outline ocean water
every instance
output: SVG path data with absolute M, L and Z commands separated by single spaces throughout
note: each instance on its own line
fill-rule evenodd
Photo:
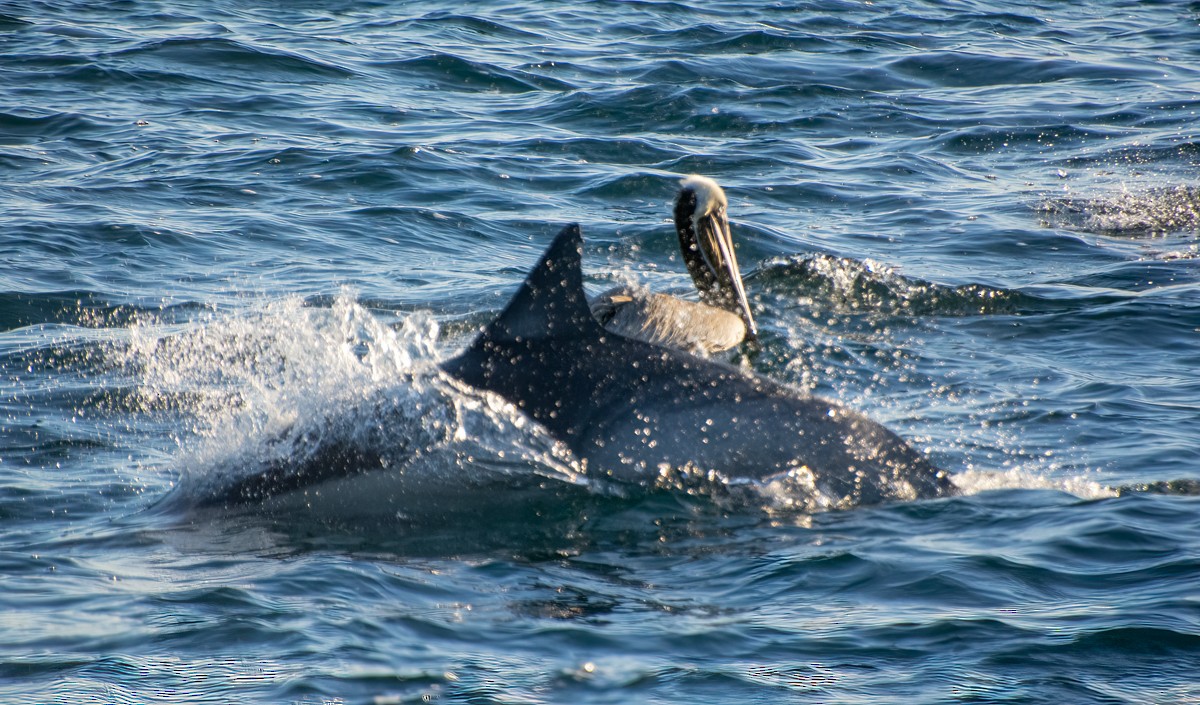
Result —
M 0 695 L 2 703 L 1200 703 L 1200 3 L 1099 0 L 1090 3 L 939 1 L 425 3 L 421 2 L 6 2 L 0 5 Z M 494 316 L 562 224 L 582 224 L 589 289 L 624 281 L 689 294 L 669 215 L 678 180 L 691 172 L 718 178 L 729 195 L 732 226 L 764 345 L 736 364 L 864 411 L 910 440 L 951 473 L 962 493 L 945 499 L 834 507 L 796 487 L 705 482 L 620 487 L 592 477 L 511 406 L 449 382 L 436 370 Z M 196 506 L 234 478 L 312 459 L 338 443 L 368 449 L 384 468 L 320 490 L 284 511 Z

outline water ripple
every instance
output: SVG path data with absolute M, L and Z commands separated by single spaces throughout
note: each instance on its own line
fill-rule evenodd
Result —
M 1199 264 L 1196 3 L 873 3 L 821 0 L 796 5 L 656 1 L 538 5 L 342 2 L 256 8 L 223 0 L 202 4 L 17 0 L 0 11 L 0 510 L 3 517 L 0 700 L 144 702 L 703 701 L 1130 703 L 1197 701 L 1196 396 Z M 434 368 L 492 317 L 562 223 L 583 223 L 589 288 L 626 280 L 693 297 L 670 220 L 677 180 L 690 171 L 714 176 L 726 187 L 733 233 L 762 336 L 738 364 L 854 405 L 904 434 L 954 474 L 960 497 L 816 513 L 798 497 L 688 478 L 635 491 L 587 477 L 510 407 L 442 384 Z M 385 480 L 237 511 L 192 506 L 238 472 L 330 473 L 330 461 L 388 461 L 423 444 L 436 450 Z

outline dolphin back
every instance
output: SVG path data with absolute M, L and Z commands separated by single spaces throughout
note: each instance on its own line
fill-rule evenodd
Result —
M 582 240 L 579 228 L 573 224 L 560 232 L 503 312 L 478 337 L 464 353 L 444 364 L 444 370 L 473 387 L 502 395 L 564 443 L 593 471 L 632 481 L 646 481 L 662 467 L 691 467 L 718 471 L 728 477 L 764 478 L 792 471 L 807 470 L 839 497 L 852 495 L 867 501 L 945 494 L 951 491 L 945 476 L 902 439 L 860 413 L 724 364 L 606 332 L 592 316 L 584 293 L 581 265 Z M 900 492 L 889 489 L 895 485 L 910 488 Z

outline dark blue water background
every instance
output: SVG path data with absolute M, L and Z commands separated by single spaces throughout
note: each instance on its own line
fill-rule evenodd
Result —
M 1200 4 L 1181 2 L 657 2 L 439 3 L 9 2 L 0 5 L 0 701 L 18 703 L 435 702 L 468 703 L 1200 703 L 1200 499 L 1200 382 Z M 581 222 L 592 291 L 622 280 L 687 293 L 668 213 L 679 176 L 695 171 L 722 181 L 765 346 L 752 369 L 862 409 L 925 449 L 964 489 L 959 498 L 827 510 L 795 488 L 692 486 L 629 491 L 594 483 L 509 407 L 450 387 L 432 370 L 496 313 L 559 226 Z M 195 494 L 264 462 L 300 458 L 329 440 L 354 439 L 398 458 L 422 450 L 421 460 L 371 486 L 327 492 L 322 508 L 270 517 L 186 509 Z

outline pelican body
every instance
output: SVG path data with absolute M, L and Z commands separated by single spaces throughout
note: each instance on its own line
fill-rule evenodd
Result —
M 805 396 L 790 387 L 718 362 L 607 332 L 591 314 L 582 285 L 580 229 L 572 224 L 561 232 L 505 309 L 463 353 L 443 365 L 447 373 L 476 388 L 499 394 L 545 427 L 583 462 L 588 473 L 644 483 L 663 467 L 713 470 L 728 478 L 764 479 L 794 472 L 805 473 L 823 493 L 855 503 L 934 496 L 953 491 L 947 476 L 892 432 L 859 413 L 820 398 Z
M 699 303 L 634 287 L 617 287 L 597 297 L 590 305 L 592 315 L 609 331 L 648 342 L 706 355 L 730 349 L 747 339 L 754 340 L 757 332 L 736 259 L 727 217 L 727 199 L 721 187 L 714 180 L 693 174 L 682 181 L 674 208 L 674 218 L 683 259 L 700 295 Z

